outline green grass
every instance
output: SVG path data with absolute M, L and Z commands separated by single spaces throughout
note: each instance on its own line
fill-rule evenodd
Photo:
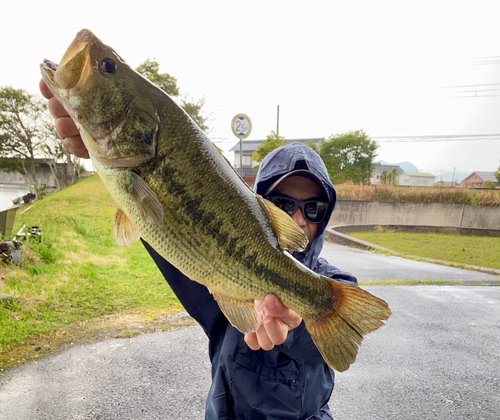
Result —
M 500 269 L 500 238 L 458 235 L 435 233 L 418 234 L 403 232 L 394 233 L 388 232 L 362 232 L 349 234 L 350 236 L 402 253 L 402 254 L 451 262 L 459 264 L 470 265 L 494 269 Z
M 115 205 L 99 178 L 95 176 L 38 202 L 26 213 L 17 215 L 15 231 L 19 230 L 24 223 L 27 227 L 40 226 L 43 237 L 42 242 L 30 241 L 22 246 L 22 261 L 19 267 L 3 264 L 0 268 L 0 296 L 9 295 L 17 297 L 21 302 L 7 305 L 0 303 L 0 368 L 35 357 L 29 349 L 40 337 L 55 336 L 65 330 L 69 340 L 76 336 L 83 336 L 77 331 L 83 322 L 96 324 L 102 329 L 107 327 L 96 320 L 114 315 L 113 320 L 122 315 L 141 317 L 150 321 L 180 310 L 181 306 L 140 241 L 130 247 L 122 248 L 117 246 L 112 233 Z

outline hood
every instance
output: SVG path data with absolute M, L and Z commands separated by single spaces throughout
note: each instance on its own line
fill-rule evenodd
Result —
M 254 187 L 255 192 L 263 196 L 272 185 L 276 181 L 284 175 L 295 170 L 307 170 L 320 180 L 327 193 L 327 200 L 331 206 L 324 220 L 321 224 L 320 233 L 311 246 L 307 253 L 294 252 L 294 257 L 309 268 L 314 269 L 320 254 L 323 247 L 326 231 L 326 227 L 333 211 L 336 200 L 336 193 L 323 161 L 320 156 L 309 147 L 300 143 L 293 143 L 274 150 L 262 161 L 258 171 Z

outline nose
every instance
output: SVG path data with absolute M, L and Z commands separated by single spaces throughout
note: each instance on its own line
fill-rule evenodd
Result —
M 301 228 L 306 226 L 307 224 L 307 222 L 304 217 L 302 211 L 303 210 L 299 207 L 295 213 L 293 214 L 292 219 Z

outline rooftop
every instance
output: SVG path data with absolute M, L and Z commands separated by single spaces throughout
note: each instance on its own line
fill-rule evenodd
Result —
M 435 178 L 436 176 L 430 173 L 416 172 L 403 172 L 406 174 L 410 176 L 419 177 L 430 177 Z
M 242 152 L 251 152 L 256 151 L 261 144 L 267 140 L 265 139 L 261 140 L 242 140 Z M 292 142 L 307 143 L 312 142 L 321 144 L 325 139 L 323 138 L 308 138 L 304 139 L 285 139 L 285 143 L 294 143 Z M 240 143 L 239 141 L 229 150 L 235 152 L 239 152 L 240 148 Z

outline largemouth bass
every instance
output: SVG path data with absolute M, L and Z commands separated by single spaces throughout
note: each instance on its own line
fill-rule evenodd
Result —
M 184 111 L 164 92 L 129 67 L 113 49 L 105 45 L 89 30 L 81 30 L 58 65 L 45 59 L 41 66 L 42 78 L 75 122 L 96 169 L 118 207 L 114 220 L 114 233 L 117 243 L 122 246 L 130 245 L 142 237 L 161 255 L 189 278 L 207 286 L 227 318 L 242 333 L 257 331 L 260 322 L 254 304 L 254 299 L 263 300 L 267 294 L 275 294 L 285 305 L 300 315 L 327 364 L 337 371 L 346 371 L 355 359 L 363 336 L 381 327 L 392 313 L 384 301 L 357 287 L 332 280 L 314 273 L 295 260 L 286 250 L 302 250 L 308 245 L 306 236 L 287 214 L 251 190 L 233 169 L 220 152 Z

